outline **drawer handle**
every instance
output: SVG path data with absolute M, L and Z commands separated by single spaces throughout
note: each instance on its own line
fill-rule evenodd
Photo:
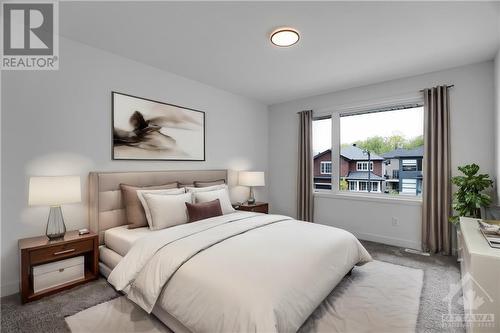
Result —
M 457 258 L 457 262 L 461 263 L 462 261 L 463 263 L 463 258 Z
M 58 272 L 63 272 L 64 270 L 64 268 L 62 268 L 58 270 L 60 271 Z
M 69 249 L 67 250 L 56 252 L 52 255 L 59 255 L 73 252 L 76 250 L 74 249 Z

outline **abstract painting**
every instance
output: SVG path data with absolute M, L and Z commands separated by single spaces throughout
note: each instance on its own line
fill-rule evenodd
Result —
M 180 160 L 205 161 L 205 113 L 197 110 L 116 92 L 112 92 L 112 110 L 113 144 L 112 155 L 114 160 Z

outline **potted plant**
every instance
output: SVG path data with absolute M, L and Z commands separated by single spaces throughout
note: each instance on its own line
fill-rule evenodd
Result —
M 457 213 L 457 215 L 451 217 L 450 222 L 457 224 L 460 216 L 467 217 L 480 218 L 481 216 L 480 208 L 489 206 L 492 201 L 491 197 L 487 194 L 482 192 L 491 187 L 492 187 L 493 183 L 488 174 L 478 174 L 480 167 L 476 164 L 469 164 L 471 165 L 459 166 L 458 169 L 464 175 L 452 177 L 451 182 L 459 188 L 453 195 L 453 208 Z

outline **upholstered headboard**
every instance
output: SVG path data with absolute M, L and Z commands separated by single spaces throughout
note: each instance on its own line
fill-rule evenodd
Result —
M 120 184 L 126 184 L 139 186 L 154 185 L 159 185 L 177 181 L 183 184 L 191 184 L 195 181 L 213 181 L 223 179 L 227 182 L 227 170 L 198 170 L 196 171 L 156 171 L 134 172 L 91 172 L 89 175 L 89 222 L 91 231 L 98 233 L 100 244 L 103 244 L 104 238 L 104 231 L 110 228 L 126 224 L 125 212 L 121 195 Z

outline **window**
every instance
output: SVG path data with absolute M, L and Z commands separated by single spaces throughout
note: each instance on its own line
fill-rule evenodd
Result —
M 344 113 L 340 110 L 313 121 L 314 179 L 315 188 L 325 190 L 358 192 L 396 195 L 401 194 L 410 195 L 419 195 L 421 191 L 421 185 L 417 180 L 421 181 L 422 177 L 424 111 L 419 101 L 403 105 L 393 105 L 386 107 L 379 107 L 372 109 L 349 110 Z
M 403 184 L 401 178 L 422 178 L 421 161 L 423 157 L 423 108 L 417 104 L 412 105 L 390 107 L 371 110 L 351 112 L 333 118 L 338 119 L 340 131 L 340 165 L 339 169 L 345 173 L 338 176 L 350 181 L 357 181 L 357 189 L 350 182 L 347 190 L 351 191 L 395 194 L 418 195 L 417 183 L 407 183 Z
M 411 159 L 406 160 L 402 160 L 402 171 L 417 171 L 417 160 L 415 159 Z
M 317 190 L 331 190 L 332 179 L 331 144 L 331 139 L 332 121 L 330 117 L 313 120 L 313 143 L 314 165 L 314 188 Z
M 367 191 L 368 187 L 367 184 L 369 183 L 365 181 L 360 181 L 359 183 L 358 181 L 359 187 L 359 191 Z
M 364 162 L 357 162 L 357 171 L 368 171 L 368 161 Z M 373 162 L 370 162 L 370 171 L 373 171 Z
M 355 181 L 349 181 L 349 191 L 357 191 L 357 182 Z
M 321 161 L 320 166 L 320 173 L 323 174 L 327 174 L 331 175 L 332 171 L 332 162 L 330 161 Z

